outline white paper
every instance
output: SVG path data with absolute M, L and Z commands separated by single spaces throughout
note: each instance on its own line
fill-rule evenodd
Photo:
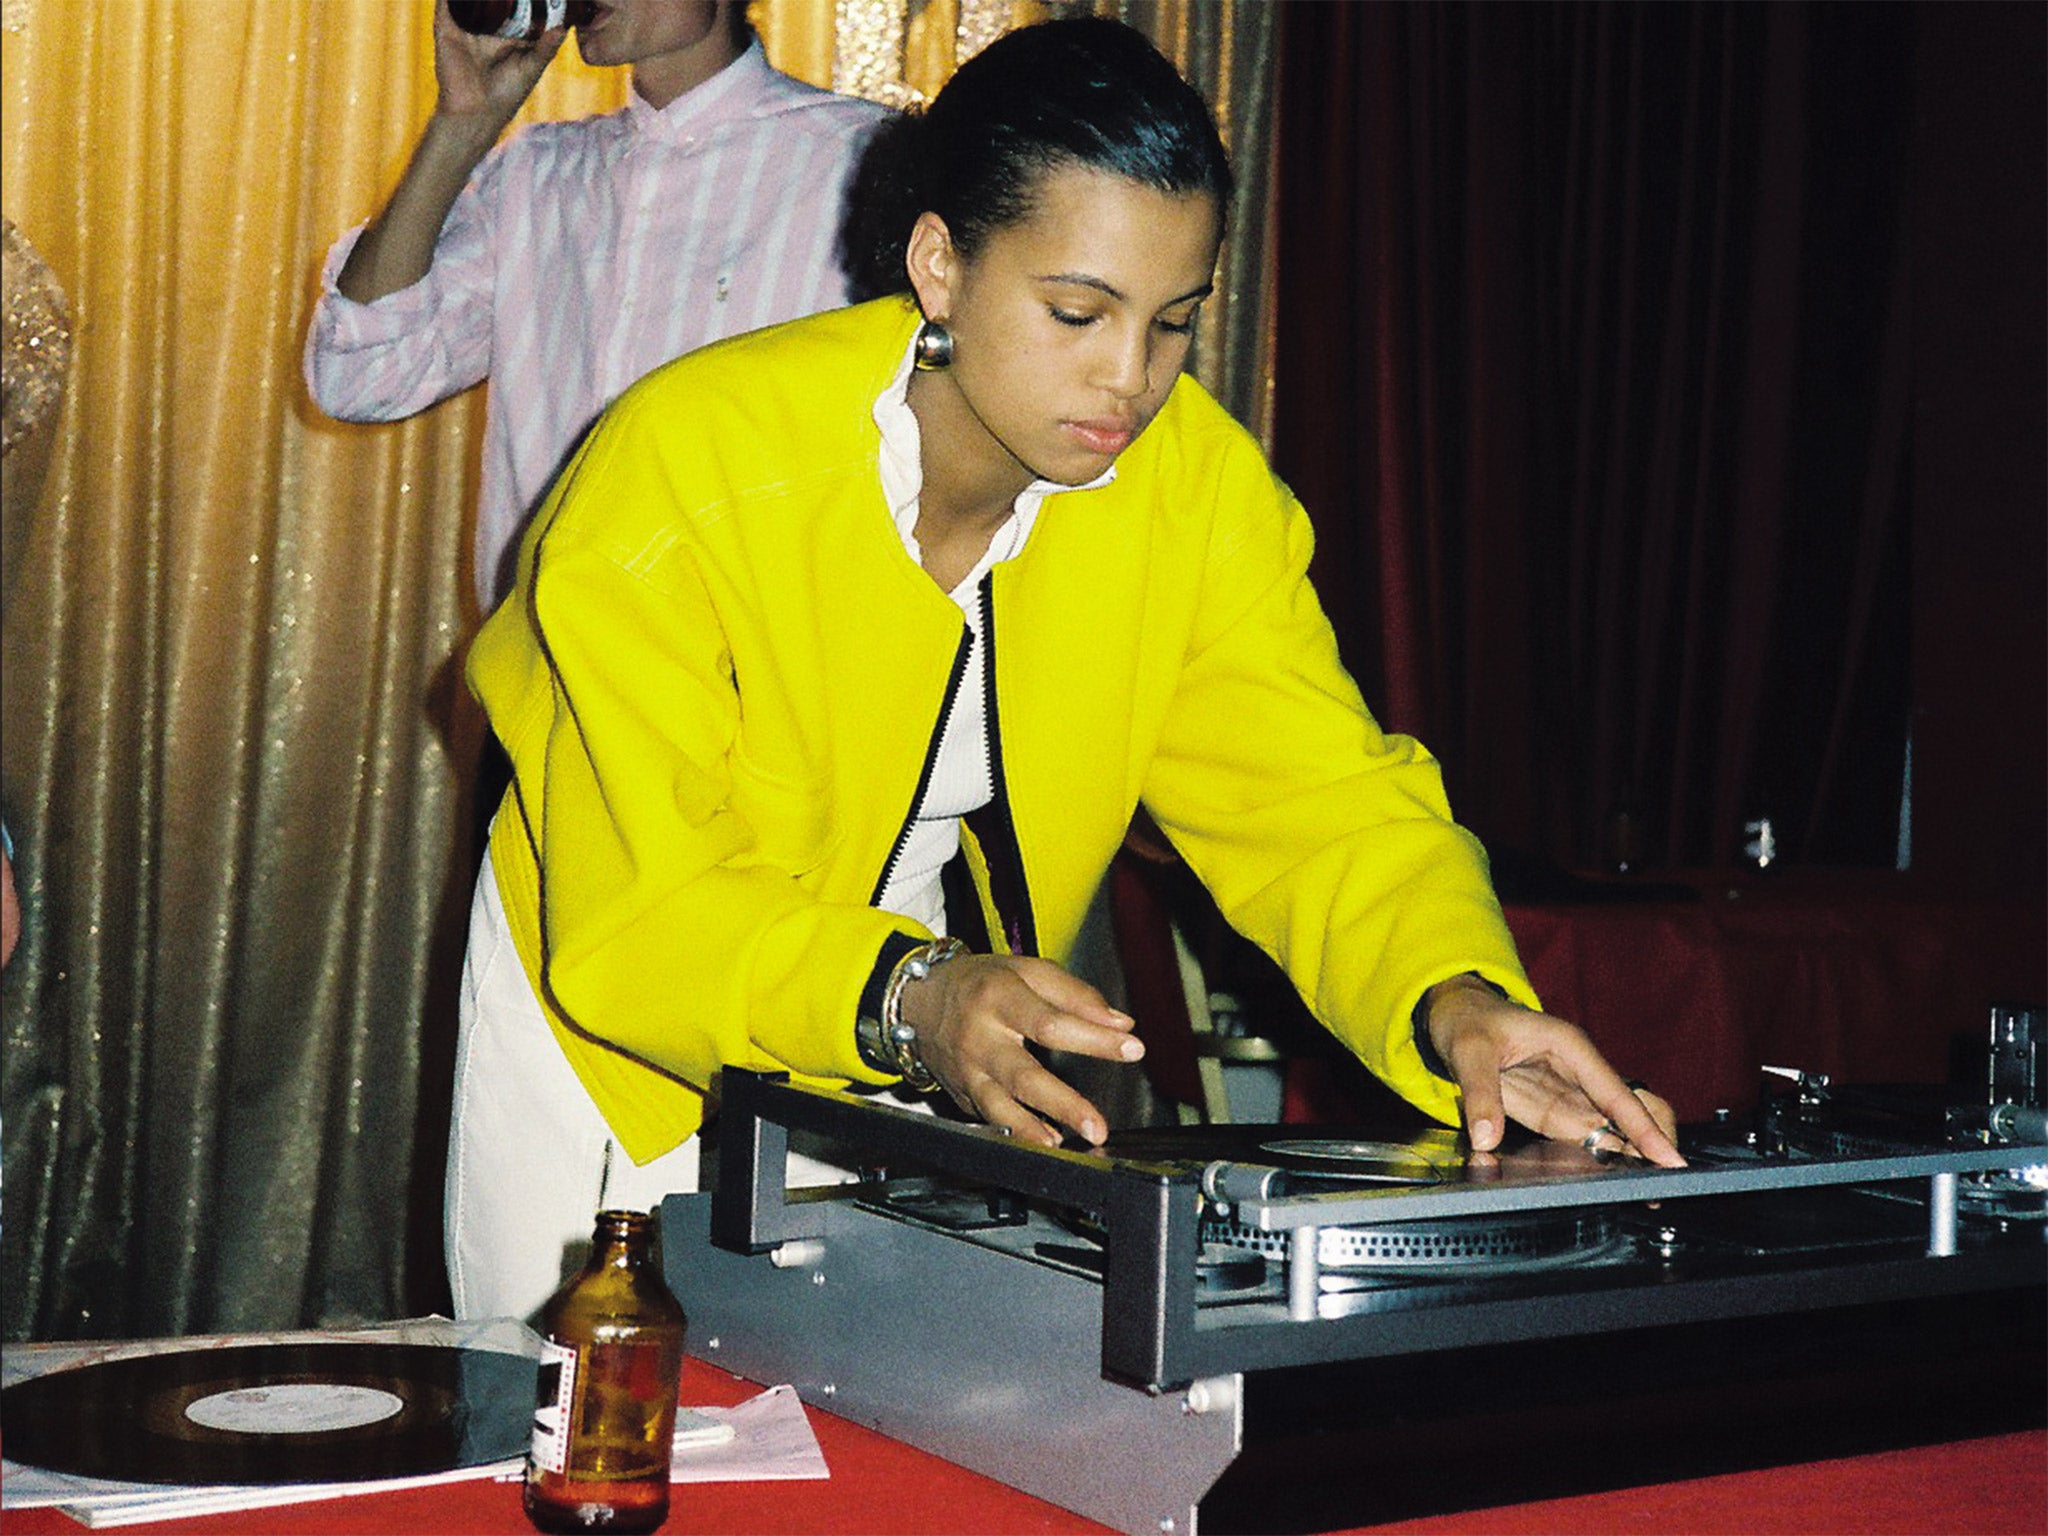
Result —
M 239 1510 L 256 1509 L 494 1477 L 515 1463 L 491 1463 L 449 1472 L 415 1477 L 341 1483 L 221 1487 L 166 1490 L 158 1488 L 133 1496 L 103 1496 L 61 1504 L 62 1512 L 88 1526 L 98 1528 L 175 1519 Z
M 681 1408 L 671 1459 L 671 1481 L 684 1483 L 723 1481 L 816 1480 L 829 1479 L 829 1470 L 809 1423 L 805 1407 L 792 1387 L 784 1385 L 764 1390 L 740 1405 L 728 1408 L 706 1406 Z
M 734 1438 L 736 1432 L 731 1422 L 711 1417 L 705 1410 L 679 1407 L 672 1447 L 678 1449 L 729 1442 Z
M 733 1436 L 722 1444 L 677 1444 L 671 1459 L 671 1482 L 810 1480 L 829 1479 L 829 1470 L 808 1420 L 804 1405 L 792 1385 L 777 1385 L 732 1408 L 698 1407 L 693 1412 L 733 1427 Z

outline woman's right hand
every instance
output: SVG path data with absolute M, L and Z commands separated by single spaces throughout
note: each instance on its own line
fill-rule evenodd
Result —
M 934 967 L 925 979 L 906 984 L 900 1002 L 900 1016 L 916 1030 L 918 1052 L 925 1065 L 962 1109 L 1009 1133 L 1050 1146 L 1060 1145 L 1063 1125 L 1093 1145 L 1107 1138 L 1107 1121 L 1097 1107 L 1048 1069 L 1029 1049 L 1033 1045 L 1122 1063 L 1141 1059 L 1144 1049 L 1130 1016 L 1110 1007 L 1098 990 L 1049 961 L 1030 957 L 966 955 Z
M 465 32 L 452 21 L 446 0 L 437 0 L 434 29 L 437 94 L 436 116 L 467 122 L 494 141 L 525 102 L 568 34 L 564 29 L 553 30 L 532 42 L 483 37 Z

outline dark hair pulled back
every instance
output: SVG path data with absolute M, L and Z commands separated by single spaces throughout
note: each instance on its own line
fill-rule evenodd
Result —
M 856 299 L 908 290 L 904 258 L 911 229 L 926 210 L 943 218 L 955 248 L 971 259 L 990 235 L 1029 216 L 1044 173 L 1073 165 L 1117 175 L 1171 195 L 1210 194 L 1221 212 L 1227 206 L 1233 178 L 1208 105 L 1141 33 L 1114 20 L 1090 17 L 1039 23 L 1007 33 L 959 68 L 924 112 L 888 119 L 878 128 L 857 173 L 841 252 Z

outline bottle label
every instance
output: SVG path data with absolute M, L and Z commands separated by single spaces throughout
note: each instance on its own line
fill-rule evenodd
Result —
M 492 27 L 488 21 L 482 25 L 492 28 L 488 35 L 510 39 L 536 39 L 545 31 L 569 26 L 569 0 L 510 0 L 508 18 Z
M 543 1343 L 540 1356 L 535 1415 L 530 1454 L 532 1466 L 545 1472 L 564 1473 L 567 1463 L 578 1367 L 578 1350 L 549 1339 Z

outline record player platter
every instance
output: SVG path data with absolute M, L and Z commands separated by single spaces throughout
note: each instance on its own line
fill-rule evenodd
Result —
M 1431 1189 L 1568 1173 L 1596 1176 L 1615 1162 L 1577 1148 L 1519 1138 L 1481 1174 L 1472 1173 L 1455 1134 L 1440 1126 L 1396 1124 L 1367 1130 L 1329 1129 L 1315 1136 L 1275 1136 L 1275 1126 L 1183 1126 L 1120 1133 L 1111 1139 L 1111 1154 L 1175 1163 L 1233 1157 L 1283 1170 L 1296 1190 Z M 1333 1224 L 1319 1230 L 1317 1259 L 1320 1269 L 1348 1272 L 1344 1278 L 1326 1277 L 1324 1291 L 1351 1290 L 1366 1275 L 1409 1283 L 1519 1274 L 1617 1260 L 1631 1253 L 1629 1234 L 1609 1211 L 1580 1209 L 1500 1212 L 1487 1217 Z M 1287 1259 L 1288 1234 L 1233 1219 L 1227 1208 L 1211 1205 L 1201 1215 L 1204 1265 L 1215 1256 L 1257 1254 L 1278 1265 Z
M 1630 1252 L 1626 1236 L 1604 1212 L 1503 1213 L 1486 1219 L 1333 1225 L 1318 1232 L 1318 1268 L 1423 1280 L 1433 1277 L 1502 1276 L 1615 1259 Z M 1204 1220 L 1203 1235 L 1210 1244 L 1285 1258 L 1286 1236 L 1217 1217 Z M 1348 1289 L 1324 1278 L 1323 1290 Z

